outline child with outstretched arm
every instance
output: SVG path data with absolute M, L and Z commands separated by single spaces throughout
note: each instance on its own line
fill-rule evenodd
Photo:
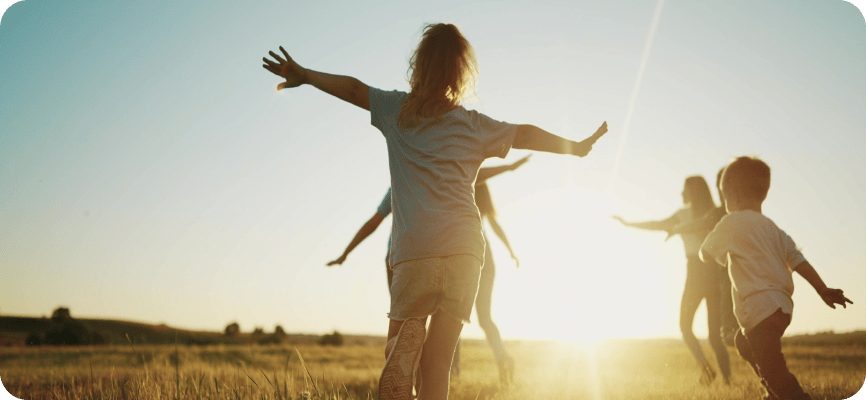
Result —
M 378 228 L 381 223 L 392 211 L 391 204 L 391 190 L 390 186 L 374 214 L 358 231 L 339 258 L 327 263 L 326 266 L 342 265 L 350 253 L 362 242 Z M 528 161 L 530 155 L 528 155 L 511 164 L 494 167 L 486 167 L 479 170 L 476 182 L 476 193 L 479 185 L 484 185 L 486 180 L 502 173 L 515 170 Z M 387 282 L 389 290 L 392 282 L 392 274 L 387 253 L 385 258 L 387 273 Z M 505 239 L 503 239 L 508 247 L 509 251 L 513 252 Z M 391 243 L 389 238 L 388 248 L 390 253 L 390 247 Z M 504 233 L 499 236 L 503 237 Z
M 738 157 L 726 167 L 722 177 L 721 187 L 728 213 L 707 237 L 701 247 L 700 256 L 705 261 L 713 260 L 727 267 L 731 280 L 735 312 L 740 328 L 735 338 L 735 344 L 741 356 L 751 365 L 767 392 L 764 399 L 811 399 L 788 369 L 781 348 L 781 337 L 790 323 L 793 309 L 792 295 L 794 288 L 792 276 L 794 271 L 808 281 L 827 305 L 835 309 L 836 304 L 846 307 L 851 301 L 845 297 L 842 290 L 828 288 L 815 270 L 798 249 L 791 238 L 762 213 L 762 205 L 770 187 L 770 167 L 761 160 L 750 157 Z
M 511 147 L 584 157 L 589 153 L 593 145 L 607 130 L 606 122 L 589 138 L 579 142 L 568 140 L 531 125 L 516 125 L 495 120 L 479 112 L 467 110 L 460 105 L 463 95 L 471 90 L 477 70 L 474 50 L 455 26 L 450 24 L 432 24 L 425 27 L 421 40 L 410 61 L 410 92 L 385 91 L 370 87 L 355 78 L 324 73 L 303 68 L 281 48 L 282 56 L 270 51 L 272 59 L 264 58 L 264 68 L 286 80 L 277 87 L 283 89 L 308 84 L 370 112 L 372 124 L 381 131 L 386 141 L 391 179 L 393 215 L 390 263 L 394 272 L 389 319 L 387 358 L 379 384 L 379 399 L 411 399 L 416 367 L 422 382 L 418 396 L 420 400 L 447 399 L 451 359 L 464 322 L 468 321 L 476 295 L 485 248 L 480 217 L 473 198 L 473 189 L 481 162 L 488 157 L 505 157 Z

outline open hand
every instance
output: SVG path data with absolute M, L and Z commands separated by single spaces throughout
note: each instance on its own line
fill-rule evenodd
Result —
M 596 132 L 592 134 L 589 138 L 585 139 L 584 142 L 588 142 L 590 146 L 592 145 L 601 137 L 606 133 L 607 133 L 608 129 L 606 121 L 604 121 L 602 125 L 598 128 Z
M 619 216 L 615 215 L 612 216 L 612 218 L 620 222 L 621 224 L 626 225 L 627 225 L 627 223 L 624 219 Z
M 276 60 L 276 62 L 265 57 L 263 67 L 272 73 L 285 79 L 285 82 L 278 85 L 277 90 L 296 87 L 302 85 L 306 80 L 306 70 L 295 62 L 293 60 L 284 49 L 281 45 L 279 48 L 285 58 L 285 60 L 271 50 L 268 54 Z
M 341 265 L 345 260 L 346 258 L 345 254 L 337 259 L 328 263 L 327 266 Z
M 847 308 L 847 303 L 854 304 L 851 300 L 845 297 L 841 289 L 837 289 L 827 288 L 819 293 L 823 301 L 831 308 L 836 309 L 835 304 L 843 305 L 843 308 Z
M 573 151 L 573 154 L 582 157 L 586 156 L 591 151 L 592 147 L 598 139 L 604 135 L 608 130 L 606 120 L 598 129 L 598 130 L 585 140 L 578 142 Z

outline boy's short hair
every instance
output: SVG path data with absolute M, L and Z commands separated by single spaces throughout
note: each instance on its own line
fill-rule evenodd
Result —
M 769 166 L 765 163 L 756 157 L 743 156 L 737 158 L 728 165 L 724 170 L 722 178 L 722 186 L 727 188 L 743 197 L 761 202 L 765 201 L 770 185 L 771 175 Z

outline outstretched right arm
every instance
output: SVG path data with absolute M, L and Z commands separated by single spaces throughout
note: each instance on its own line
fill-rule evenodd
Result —
M 606 120 L 597 130 L 594 134 L 580 142 L 572 141 L 553 134 L 533 125 L 518 125 L 517 131 L 512 144 L 512 148 L 548 152 L 558 154 L 568 154 L 583 157 L 589 153 L 594 143 L 608 131 Z
M 349 253 L 359 244 L 377 229 L 385 217 L 385 215 L 380 214 L 377 212 L 368 220 L 356 234 L 341 256 L 337 259 L 328 263 L 327 266 L 340 265 L 344 262 Z
M 817 272 L 808 261 L 803 261 L 793 269 L 798 273 L 812 285 L 815 290 L 826 304 L 830 307 L 834 309 L 836 304 L 842 305 L 846 309 L 848 303 L 853 304 L 851 300 L 845 297 L 843 291 L 840 289 L 828 288 Z
M 265 57 L 263 67 L 272 73 L 286 80 L 278 85 L 278 90 L 297 87 L 307 83 L 320 90 L 369 111 L 369 87 L 356 78 L 319 72 L 304 68 L 295 62 L 281 46 L 280 50 L 285 58 L 285 60 L 271 50 L 269 54 L 276 62 Z
M 677 234 L 699 234 L 704 236 L 714 229 L 714 228 L 720 220 L 725 214 L 724 208 L 718 209 L 718 208 L 709 211 L 699 218 L 688 223 L 676 225 L 673 229 L 669 231 L 666 240 Z

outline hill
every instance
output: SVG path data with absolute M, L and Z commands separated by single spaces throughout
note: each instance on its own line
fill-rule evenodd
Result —
M 213 344 L 246 344 L 264 341 L 298 344 L 314 344 L 319 340 L 319 335 L 303 334 L 287 334 L 283 335 L 267 334 L 240 333 L 235 336 L 228 336 L 221 332 L 195 331 L 174 328 L 161 323 L 157 325 L 138 322 L 104 319 L 73 319 L 91 333 L 97 333 L 103 344 L 128 344 L 130 339 L 134 344 L 192 344 L 196 345 Z M 52 327 L 54 323 L 51 318 L 41 317 L 0 316 L 0 346 L 22 346 L 26 344 L 28 336 L 34 334 L 44 336 Z M 356 337 L 355 342 L 363 337 Z M 346 342 L 353 343 L 353 339 Z M 97 342 L 90 343 L 101 344 Z

